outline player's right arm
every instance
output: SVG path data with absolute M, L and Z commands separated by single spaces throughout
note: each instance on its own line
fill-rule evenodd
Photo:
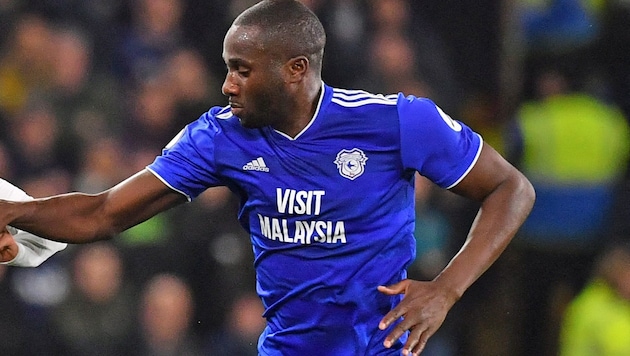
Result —
M 152 173 L 145 169 L 106 191 L 96 194 L 70 193 L 23 202 L 17 202 L 0 200 L 0 226 L 12 226 L 51 240 L 70 243 L 85 243 L 113 238 L 121 232 L 169 208 L 187 201 L 185 196 L 172 190 Z

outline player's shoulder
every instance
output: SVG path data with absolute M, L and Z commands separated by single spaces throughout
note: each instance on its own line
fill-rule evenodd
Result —
M 232 113 L 229 106 L 214 106 L 204 113 L 195 121 L 189 125 L 188 124 L 190 130 L 194 130 L 211 131 L 215 133 L 221 132 L 223 127 L 227 125 L 234 125 L 234 123 L 238 123 L 238 120 Z
M 330 87 L 330 102 L 340 107 L 351 110 L 372 109 L 376 107 L 396 107 L 401 114 L 412 113 L 415 115 L 422 114 L 435 114 L 439 109 L 435 103 L 429 98 L 412 95 L 406 95 L 402 92 L 390 94 L 383 94 L 370 92 L 358 89 L 345 89 Z
M 398 111 L 402 126 L 413 125 L 437 125 L 439 126 L 444 123 L 448 124 L 448 126 L 459 131 L 460 127 L 460 124 L 454 120 L 431 99 L 424 97 L 417 97 L 413 95 L 408 95 L 399 97 Z
M 210 121 L 219 124 L 224 124 L 233 121 L 239 120 L 232 114 L 230 106 L 214 106 L 200 118 L 206 121 Z
M 410 110 L 416 112 L 432 113 L 436 112 L 440 110 L 434 101 L 429 98 L 425 97 L 420 97 L 412 95 L 407 95 L 405 96 L 401 94 L 399 98 L 398 106 L 401 108 L 401 111 Z
M 234 115 L 232 114 L 230 106 L 214 106 L 207 112 L 208 116 L 214 118 L 218 120 L 227 120 L 234 117 Z
M 364 90 L 356 89 L 347 89 L 330 87 L 331 96 L 330 102 L 344 108 L 362 108 L 362 107 L 378 105 L 393 106 L 397 105 L 399 98 L 399 94 L 388 94 L 372 93 Z

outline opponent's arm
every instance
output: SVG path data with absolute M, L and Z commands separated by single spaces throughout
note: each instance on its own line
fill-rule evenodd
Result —
M 46 260 L 57 252 L 62 250 L 66 247 L 65 243 L 58 242 L 47 240 L 27 232 L 8 226 L 5 228 L 0 229 L 0 264 L 5 264 L 13 266 L 28 267 L 37 267 Z M 4 179 L 0 178 L 0 199 L 5 199 L 13 201 L 26 201 L 34 199 L 19 188 Z
M 186 201 L 184 196 L 172 190 L 148 170 L 143 170 L 112 188 L 97 194 L 71 193 L 24 202 L 0 201 L 0 226 L 10 225 L 51 240 L 70 243 L 84 243 L 111 238 L 123 231 L 161 212 Z
M 40 265 L 54 254 L 66 248 L 68 244 L 45 239 L 22 230 L 18 230 L 8 226 L 7 229 L 0 232 L 0 264 L 5 264 L 10 266 L 25 267 L 36 267 Z
M 436 278 L 430 282 L 424 282 L 405 280 L 391 286 L 380 286 L 379 291 L 389 295 L 405 293 L 404 299 L 382 319 L 379 328 L 385 329 L 395 321 L 404 316 L 403 320 L 396 326 L 386 339 L 385 344 L 388 347 L 406 331 L 410 331 L 409 337 L 403 351 L 403 355 L 416 354 L 422 351 L 429 337 L 435 333 L 444 320 L 448 311 L 453 305 L 479 276 L 489 268 L 507 246 L 531 210 L 535 197 L 534 189 L 526 177 L 496 152 L 492 147 L 484 144 L 481 154 L 476 164 L 464 179 L 452 189 L 455 193 L 481 202 L 481 207 L 472 225 L 465 243 L 457 254 Z

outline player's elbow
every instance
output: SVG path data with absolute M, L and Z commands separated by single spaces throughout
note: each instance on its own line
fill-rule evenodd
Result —
M 517 171 L 516 172 L 509 181 L 511 189 L 511 196 L 510 200 L 512 203 L 512 208 L 517 210 L 524 221 L 531 211 L 533 207 L 536 197 L 536 193 L 534 188 L 530 181 L 521 172 Z
M 526 208 L 528 214 L 533 207 L 536 199 L 536 194 L 535 189 L 530 181 L 522 174 L 520 174 L 519 182 L 519 186 L 518 190 L 520 198 L 523 202 L 523 203 Z

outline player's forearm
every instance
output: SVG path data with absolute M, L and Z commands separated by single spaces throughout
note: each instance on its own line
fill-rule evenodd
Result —
M 498 258 L 508 245 L 531 210 L 535 197 L 534 190 L 526 178 L 519 174 L 507 180 L 485 199 L 473 223 L 465 243 L 457 254 L 435 280 L 447 289 L 451 291 L 455 299 L 459 299 L 463 294 Z
M 2 213 L 7 214 L 7 224 L 45 238 L 56 241 L 72 243 L 83 243 L 112 238 L 118 231 L 107 221 L 107 217 L 103 214 L 104 194 L 92 195 L 77 193 L 70 193 L 52 197 L 24 202 L 2 202 L 0 209 L 6 210 Z
M 150 172 L 143 170 L 108 190 L 95 195 L 79 193 L 71 193 L 25 202 L 0 202 L 0 226 L 10 225 L 51 240 L 70 243 L 84 243 L 111 238 L 128 228 L 178 204 L 185 203 L 186 197 L 172 190 Z

